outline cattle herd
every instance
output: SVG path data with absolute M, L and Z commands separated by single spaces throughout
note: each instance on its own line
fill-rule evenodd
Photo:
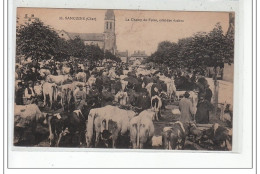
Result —
M 14 129 L 14 146 L 21 146 L 73 147 L 90 148 L 117 148 L 150 149 L 170 149 L 177 150 L 194 149 L 187 146 L 188 143 L 197 145 L 195 149 L 210 150 L 231 150 L 232 144 L 232 129 L 220 123 L 208 124 L 203 127 L 199 126 L 196 122 L 182 122 L 179 120 L 180 114 L 178 107 L 178 103 L 185 91 L 189 91 L 194 113 L 196 113 L 198 98 L 198 76 L 189 79 L 186 74 L 184 75 L 172 70 L 164 71 L 144 65 L 135 66 L 118 63 L 104 63 L 102 65 L 83 63 L 72 60 L 65 62 L 59 62 L 53 60 L 32 62 L 21 62 L 16 64 L 15 81 Z M 170 109 L 173 119 L 167 120 L 165 113 L 169 105 L 174 106 Z M 48 142 L 43 145 L 42 142 Z

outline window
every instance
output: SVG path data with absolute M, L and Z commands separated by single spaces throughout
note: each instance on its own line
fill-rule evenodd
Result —
M 112 29 L 112 22 L 110 22 L 110 29 Z
M 108 22 L 106 22 L 106 29 L 108 29 Z
M 25 18 L 29 17 L 28 16 L 28 14 L 25 14 Z
M 31 17 L 34 17 L 34 14 L 32 14 Z

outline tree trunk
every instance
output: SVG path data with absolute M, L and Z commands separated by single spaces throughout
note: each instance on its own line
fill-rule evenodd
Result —
M 215 67 L 214 72 L 215 70 L 214 81 L 214 116 L 217 116 L 218 102 L 218 87 L 219 85 L 217 79 L 217 72 Z

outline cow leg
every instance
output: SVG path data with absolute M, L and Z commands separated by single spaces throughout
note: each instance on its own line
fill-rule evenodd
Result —
M 139 149 L 143 149 L 144 145 L 145 144 L 141 143 L 139 145 Z
M 133 148 L 132 146 L 133 149 L 137 149 L 137 147 L 136 142 L 132 142 L 132 144 Z
M 44 108 L 46 105 L 46 94 L 43 94 L 44 98 Z
M 96 133 L 95 146 L 96 148 L 99 143 L 100 137 L 100 133 Z
M 52 107 L 52 97 L 54 97 L 50 94 L 49 93 L 50 106 L 51 109 Z
M 156 121 L 159 121 L 158 114 L 160 114 L 156 111 L 155 115 L 156 119 Z

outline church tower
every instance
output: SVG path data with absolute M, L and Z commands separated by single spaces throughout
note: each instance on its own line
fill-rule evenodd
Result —
M 115 54 L 116 48 L 116 43 L 115 26 L 115 18 L 114 11 L 112 10 L 107 10 L 105 15 L 104 24 L 104 50 L 107 50 L 114 54 Z

